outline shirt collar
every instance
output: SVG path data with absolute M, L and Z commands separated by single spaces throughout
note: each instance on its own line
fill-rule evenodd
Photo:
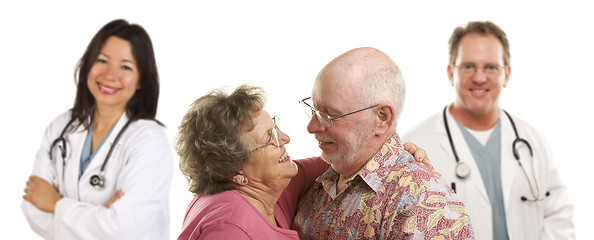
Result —
M 350 188 L 351 183 L 358 178 L 362 179 L 371 189 L 377 192 L 382 185 L 383 185 L 386 173 L 385 169 L 395 165 L 400 154 L 404 151 L 398 133 L 389 138 L 367 163 L 355 176 L 348 184 Z M 333 198 L 337 196 L 336 189 L 336 184 L 339 178 L 339 174 L 332 168 L 329 168 L 326 172 L 316 179 L 316 181 L 321 183 L 326 192 Z

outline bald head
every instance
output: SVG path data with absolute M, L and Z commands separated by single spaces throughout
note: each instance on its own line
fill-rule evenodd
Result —
M 358 48 L 348 51 L 336 58 L 330 63 L 343 61 L 356 63 L 369 70 L 384 68 L 391 68 L 398 69 L 397 65 L 394 63 L 390 57 L 381 51 L 377 49 L 369 47 L 364 47 L 362 48 Z
M 394 108 L 396 115 L 395 127 L 403 106 L 405 95 L 405 86 L 403 77 L 398 67 L 389 56 L 377 49 L 368 47 L 364 47 L 351 50 L 335 58 L 322 69 L 315 80 L 312 98 L 317 99 L 323 99 L 325 94 L 322 93 L 328 93 L 340 95 L 345 101 L 349 100 L 354 101 L 353 104 L 365 106 L 386 102 L 391 104 Z
M 357 48 L 349 51 L 334 59 L 321 70 L 315 81 L 311 98 L 314 108 L 333 119 L 330 127 L 323 125 L 323 120 L 321 116 L 313 116 L 308 125 L 308 131 L 316 137 L 322 150 L 322 158 L 332 166 L 341 175 L 341 179 L 351 176 L 361 169 L 385 142 L 396 133 L 397 120 L 402 109 L 405 92 L 404 81 L 397 66 L 385 53 L 373 48 Z

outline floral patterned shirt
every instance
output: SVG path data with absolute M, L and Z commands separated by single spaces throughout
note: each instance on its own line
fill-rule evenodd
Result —
M 381 148 L 366 165 L 352 180 L 347 183 L 347 188 L 341 193 L 336 193 L 336 185 L 340 175 L 331 168 L 321 175 L 300 200 L 292 229 L 297 230 L 301 239 L 473 239 L 473 230 L 465 206 L 450 188 L 439 178 L 438 174 L 426 166 L 418 164 L 409 153 L 403 149 L 399 136 L 395 133 Z

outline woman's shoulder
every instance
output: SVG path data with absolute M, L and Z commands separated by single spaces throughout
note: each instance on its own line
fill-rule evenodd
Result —
M 237 191 L 233 190 L 228 190 L 222 192 L 210 195 L 206 195 L 195 197 L 192 202 L 201 209 L 210 208 L 233 208 L 238 205 L 241 205 L 243 199 Z
M 250 239 L 297 239 L 297 234 L 293 231 L 272 226 L 247 199 L 238 192 L 234 190 L 229 190 L 217 194 L 202 196 L 194 198 L 188 209 L 184 225 L 188 228 L 203 231 L 210 229 L 209 235 L 214 231 L 219 232 L 224 231 L 225 235 L 232 236 L 234 231 L 240 235 L 245 237 L 250 236 Z
M 158 141 L 163 140 L 167 140 L 168 138 L 164 127 L 155 121 L 151 120 L 139 119 L 141 120 L 136 120 L 132 122 L 128 128 L 133 132 L 135 137 L 138 138 L 148 140 L 154 140 Z
M 55 125 L 64 125 L 70 121 L 72 117 L 72 114 L 70 110 L 63 112 L 58 115 L 54 118 L 50 124 Z
M 251 209 L 251 208 L 247 206 L 243 198 L 235 190 L 229 190 L 220 193 L 195 197 L 188 208 L 187 217 L 200 218 L 204 220 L 203 221 L 212 223 L 217 222 L 225 222 L 232 221 L 235 217 L 239 217 L 240 215 L 245 214 L 246 210 Z
M 135 120 L 131 125 L 132 125 L 136 128 L 141 128 L 146 130 L 159 131 L 164 131 L 164 127 L 154 120 L 144 119 L 137 119 L 139 120 Z
M 68 124 L 72 118 L 70 110 L 63 112 L 56 116 L 47 126 L 47 130 L 51 131 L 50 132 L 55 134 L 61 132 Z

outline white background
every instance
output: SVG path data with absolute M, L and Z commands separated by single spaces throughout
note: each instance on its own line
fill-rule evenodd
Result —
M 593 8 L 587 4 L 574 1 L 543 1 L 519 4 L 515 1 L 393 1 L 387 2 L 365 1 L 303 1 L 284 2 L 276 1 L 168 1 L 167 5 L 146 1 L 121 2 L 117 1 L 73 2 L 51 1 L 21 1 L 14 3 L 0 2 L 0 79 L 3 92 L 0 96 L 0 143 L 1 149 L 0 186 L 3 192 L 0 213 L 1 235 L 22 239 L 36 239 L 20 210 L 21 197 L 25 182 L 30 173 L 43 131 L 50 121 L 72 106 L 75 93 L 74 68 L 93 35 L 107 22 L 117 18 L 123 18 L 141 25 L 149 32 L 154 44 L 161 81 L 161 93 L 157 118 L 165 124 L 172 141 L 181 119 L 191 102 L 216 87 L 225 86 L 233 88 L 243 83 L 251 83 L 265 88 L 269 93 L 268 112 L 282 116 L 281 128 L 293 138 L 288 148 L 294 159 L 320 154 L 316 143 L 306 131 L 307 119 L 296 101 L 310 95 L 313 80 L 320 69 L 333 58 L 352 48 L 370 46 L 380 49 L 392 57 L 404 72 L 408 92 L 404 112 L 398 127 L 398 132 L 404 132 L 418 122 L 439 111 L 453 100 L 453 89 L 447 80 L 446 69 L 448 58 L 447 42 L 452 29 L 471 20 L 491 20 L 505 30 L 510 40 L 512 73 L 509 84 L 501 96 L 501 106 L 513 114 L 530 122 L 546 136 L 550 143 L 563 179 L 568 185 L 576 208 L 575 217 L 578 239 L 584 239 L 589 225 L 586 218 L 594 212 L 591 201 L 592 149 L 593 117 L 594 19 Z M 171 239 L 177 238 L 187 205 L 192 197 L 178 168 L 176 155 L 174 178 L 171 193 Z

